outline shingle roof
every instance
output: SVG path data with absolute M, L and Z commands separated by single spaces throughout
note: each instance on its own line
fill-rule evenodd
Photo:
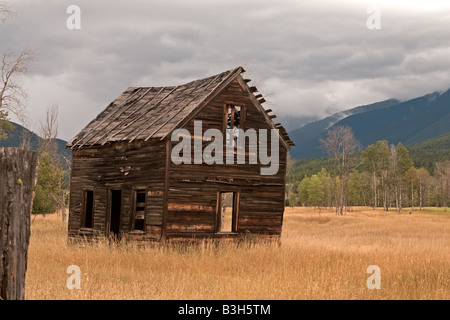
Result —
M 67 148 L 78 148 L 99 145 L 121 141 L 148 140 L 152 138 L 163 139 L 175 129 L 182 122 L 218 93 L 240 74 L 245 71 L 241 66 L 234 69 L 203 79 L 193 81 L 179 86 L 159 87 L 130 87 L 115 100 L 67 144 Z M 284 129 L 280 125 L 280 134 L 288 145 L 293 145 Z

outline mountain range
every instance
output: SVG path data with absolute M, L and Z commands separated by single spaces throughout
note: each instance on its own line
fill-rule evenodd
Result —
M 422 153 L 426 153 L 436 149 L 442 154 L 448 155 L 447 149 L 443 151 L 438 148 L 440 143 L 448 144 L 448 136 L 444 135 L 450 132 L 450 89 L 444 93 L 434 92 L 420 97 L 405 101 L 391 99 L 338 112 L 331 116 L 304 124 L 311 118 L 301 120 L 297 125 L 304 125 L 299 128 L 289 131 L 289 135 L 296 145 L 289 151 L 293 160 L 317 158 L 326 156 L 325 152 L 320 145 L 320 139 L 326 137 L 328 130 L 338 126 L 348 126 L 352 129 L 356 138 L 360 143 L 362 148 L 375 143 L 379 140 L 387 140 L 391 145 L 400 142 L 405 145 L 418 156 Z M 41 137 L 16 123 L 12 123 L 16 129 L 8 133 L 8 138 L 0 141 L 0 147 L 17 147 L 21 145 L 24 136 L 28 136 L 32 150 L 38 150 Z M 58 152 L 64 160 L 64 167 L 71 158 L 71 150 L 65 149 L 67 142 L 61 139 L 56 139 Z M 421 143 L 430 139 L 430 143 Z M 295 126 L 291 122 L 290 127 Z
M 21 146 L 24 139 L 29 140 L 30 150 L 38 150 L 41 144 L 42 137 L 38 137 L 40 136 L 17 123 L 10 121 L 14 127 L 13 131 L 8 131 L 7 134 L 8 135 L 6 139 L 0 140 L 0 147 L 17 147 Z M 71 159 L 71 149 L 65 149 L 65 146 L 68 142 L 58 138 L 56 140 L 57 152 L 60 156 L 63 168 L 67 169 L 69 163 Z
M 346 126 L 350 127 L 363 148 L 380 140 L 387 140 L 391 145 L 400 142 L 406 146 L 421 142 L 450 132 L 450 90 L 442 93 L 436 92 L 406 101 L 391 99 L 346 110 L 320 120 L 309 123 L 289 132 L 289 136 L 296 146 L 291 149 L 290 154 L 293 159 L 306 159 L 326 156 L 325 151 L 321 148 L 320 139 L 326 137 L 328 130 L 338 126 Z

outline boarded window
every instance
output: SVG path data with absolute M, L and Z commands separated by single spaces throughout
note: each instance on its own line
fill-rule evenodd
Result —
M 217 215 L 217 232 L 236 232 L 237 230 L 238 213 L 239 203 L 239 192 L 221 192 L 218 194 Z
M 83 193 L 83 213 L 81 221 L 81 227 L 90 228 L 94 227 L 93 226 L 93 217 L 94 195 L 94 191 L 90 190 L 84 190 Z
M 139 189 L 135 191 L 135 201 L 134 220 L 134 224 L 133 229 L 136 230 L 140 230 L 145 231 L 145 217 L 146 195 L 146 190 L 144 189 Z

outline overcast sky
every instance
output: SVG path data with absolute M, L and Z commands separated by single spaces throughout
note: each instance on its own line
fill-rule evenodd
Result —
M 0 26 L 0 54 L 10 47 L 18 52 L 25 48 L 33 49 L 37 54 L 29 76 L 21 80 L 29 95 L 26 106 L 33 130 L 37 130 L 38 124 L 48 106 L 56 103 L 59 107 L 59 137 L 68 141 L 129 86 L 157 86 L 176 85 L 222 72 L 243 65 L 252 81 L 263 95 L 270 94 L 269 105 L 278 115 L 313 116 L 323 117 L 337 111 L 390 98 L 408 99 L 435 91 L 450 89 L 450 1 L 427 0 L 423 1 L 315 0 L 280 1 L 252 0 L 201 1 L 141 0 L 118 1 L 9 0 L 9 4 L 18 14 Z M 66 13 L 67 7 L 74 4 L 81 8 L 81 30 L 68 30 L 66 23 L 70 15 Z M 380 29 L 368 29 L 367 20 L 374 22 L 372 15 L 374 11 L 367 12 L 368 6 L 375 6 L 380 12 Z

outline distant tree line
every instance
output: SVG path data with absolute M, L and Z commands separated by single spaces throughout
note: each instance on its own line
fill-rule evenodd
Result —
M 400 212 L 404 207 L 408 207 L 412 210 L 426 206 L 436 206 L 447 207 L 450 199 L 450 161 L 446 160 L 433 164 L 435 169 L 432 176 L 427 168 L 422 167 L 416 168 L 410 156 L 408 149 L 400 143 L 390 146 L 386 140 L 381 140 L 361 150 L 349 127 L 337 127 L 329 132 L 327 137 L 320 142 L 331 157 L 322 159 L 304 160 L 297 162 L 290 161 L 288 168 L 286 204 L 290 206 L 310 206 L 318 209 L 336 207 L 336 213 L 341 215 L 354 206 L 370 206 L 374 208 L 381 207 L 385 210 L 395 209 Z

